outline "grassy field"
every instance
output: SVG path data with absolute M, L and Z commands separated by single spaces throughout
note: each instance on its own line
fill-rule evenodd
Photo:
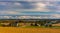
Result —
M 50 28 L 26 28 L 14 27 L 0 27 L 0 33 L 60 33 L 60 29 Z

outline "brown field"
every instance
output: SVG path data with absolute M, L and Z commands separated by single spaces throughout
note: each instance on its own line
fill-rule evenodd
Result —
M 60 29 L 48 28 L 26 28 L 14 27 L 0 27 L 0 33 L 60 33 Z
M 60 26 L 60 23 L 56 24 L 53 24 L 53 26 Z

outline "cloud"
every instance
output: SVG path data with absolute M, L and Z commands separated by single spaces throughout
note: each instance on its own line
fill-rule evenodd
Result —
M 52 14 L 51 16 L 54 18 L 60 18 L 60 14 Z
M 53 1 L 48 2 L 46 1 L 42 2 L 44 1 L 40 2 L 28 2 L 24 1 L 22 2 L 0 2 L 0 10 L 16 10 L 20 9 L 18 10 L 24 9 L 33 11 L 37 10 L 35 11 L 56 11 L 60 9 L 60 8 L 56 6 L 58 4 L 54 2 L 56 1 L 51 2 Z
M 60 3 L 59 3 L 60 1 L 53 1 L 51 0 L 51 1 L 43 1 L 43 0 L 41 2 L 37 0 L 35 1 L 34 0 L 26 0 L 26 1 L 22 1 L 22 2 L 0 2 L 0 15 L 5 15 L 6 14 L 6 15 L 8 14 L 8 15 L 12 15 L 13 14 L 13 15 L 49 15 L 44 17 L 39 17 L 39 18 L 60 18 L 60 16 L 59 16 L 60 14 L 58 14 L 58 11 L 60 13 Z M 48 13 L 34 13 L 34 12 L 48 12 Z M 28 11 L 28 12 L 31 12 L 31 13 L 23 13 L 23 12 L 27 12 Z M 30 18 L 30 16 L 27 16 L 27 18 Z M 23 17 L 21 18 L 26 18 L 26 16 Z M 49 12 L 53 12 L 53 13 L 49 13 Z M 57 12 L 54 14 L 54 12 Z M 7 16 L 4 16 L 8 18 Z M 11 12 L 10 10 L 12 10 Z M 13 16 L 12 18 L 14 18 Z M 9 16 L 11 18 L 11 17 Z M 15 1 L 15 0 L 14 0 Z M 32 13 L 33 12 L 33 13 Z M 51 15 L 50 14 L 51 14 Z M 49 16 L 50 15 L 50 16 Z M 20 17 L 19 17 L 20 18 Z M 37 18 L 37 17 L 36 17 Z
M 60 0 L 14 0 L 17 1 L 27 1 L 31 2 L 36 1 L 60 1 Z
M 60 15 L 60 14 L 53 14 L 51 15 L 45 15 L 33 16 L 0 16 L 0 19 L 59 19 L 60 17 L 59 15 Z
M 18 2 L 0 2 L 0 10 L 10 10 L 19 9 L 23 8 L 21 4 Z
M 38 12 L 38 10 L 42 11 L 46 10 L 46 4 L 39 2 L 38 1 L 35 5 L 35 6 L 34 10 L 35 8 Z
M 12 11 L 0 11 L 0 15 L 3 14 L 1 15 L 6 14 L 18 14 L 20 12 Z
M 22 5 L 18 2 L 14 3 L 14 5 L 20 6 Z

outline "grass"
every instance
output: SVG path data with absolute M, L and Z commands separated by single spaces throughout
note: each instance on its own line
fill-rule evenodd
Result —
M 40 26 L 25 26 L 20 28 L 53 28 L 60 29 L 60 26 L 54 26 L 50 27 Z

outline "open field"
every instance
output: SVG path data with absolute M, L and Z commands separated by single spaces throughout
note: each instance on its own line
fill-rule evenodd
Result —
M 50 28 L 26 28 L 14 27 L 0 27 L 0 33 L 60 33 L 60 29 Z
M 15 26 L 15 23 L 14 22 L 15 22 L 15 20 L 8 20 L 6 21 L 6 20 L 2 20 L 0 21 L 0 33 L 60 33 L 60 23 L 59 24 L 53 24 L 52 27 L 46 27 L 46 26 L 35 26 L 35 25 L 33 26 L 30 25 L 31 23 L 28 23 L 27 22 L 25 23 L 25 22 L 18 21 L 20 22 L 18 26 Z M 5 27 L 5 25 L 7 26 Z M 1 27 L 2 25 L 3 27 Z M 28 22 L 30 22 L 28 21 Z M 13 24 L 11 25 L 11 24 Z M 12 22 L 13 22 L 13 23 Z M 17 24 L 16 24 L 17 25 Z M 20 24 L 21 24 L 21 25 Z M 12 25 L 13 25 L 13 26 Z

